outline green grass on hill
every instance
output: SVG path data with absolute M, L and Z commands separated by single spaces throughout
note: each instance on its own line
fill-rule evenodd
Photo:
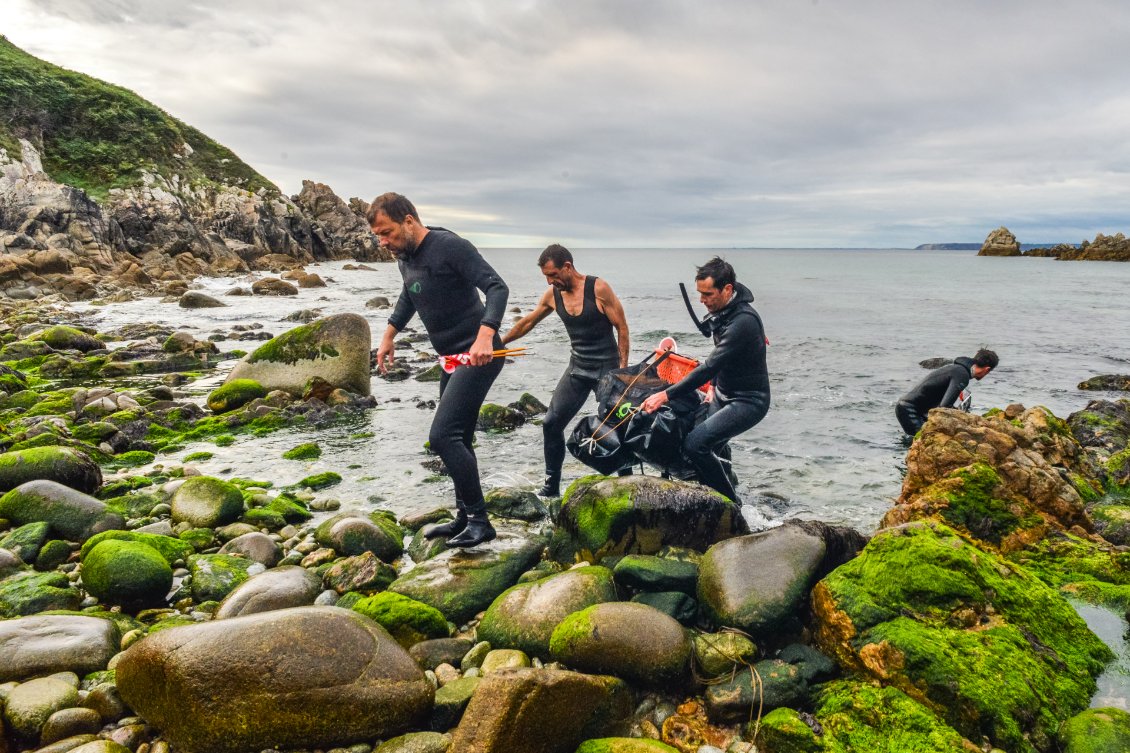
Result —
M 143 169 L 168 176 L 176 173 L 192 183 L 208 183 L 235 186 L 251 192 L 263 188 L 276 195 L 279 189 L 226 148 L 128 90 L 54 65 L 27 54 L 0 35 L 0 146 L 19 156 L 18 138 L 26 138 L 41 149 L 44 168 L 54 180 L 84 189 L 96 199 L 104 199 L 109 189 L 138 185 Z M 182 144 L 189 144 L 192 154 L 185 157 Z

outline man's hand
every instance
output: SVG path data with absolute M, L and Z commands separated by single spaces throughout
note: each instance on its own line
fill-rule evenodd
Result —
M 389 366 L 391 366 L 394 361 L 395 344 L 392 338 L 387 336 L 382 339 L 377 351 L 377 363 L 378 369 L 381 374 L 387 374 Z
M 666 391 L 662 391 L 649 397 L 642 403 L 641 408 L 645 413 L 653 413 L 668 402 L 668 396 Z
M 483 366 L 490 362 L 493 358 L 493 339 L 495 334 L 495 330 L 484 325 L 480 327 L 479 333 L 474 343 L 469 350 L 470 362 L 471 366 Z

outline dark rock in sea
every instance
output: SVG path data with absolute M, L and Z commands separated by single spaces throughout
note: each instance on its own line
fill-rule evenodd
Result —
M 298 294 L 298 288 L 291 284 L 280 279 L 268 277 L 258 280 L 252 284 L 252 292 L 254 295 L 267 296 L 289 296 Z
M 195 291 L 188 291 L 180 297 L 178 304 L 181 308 L 192 309 L 224 307 L 227 305 L 208 295 Z M 234 294 L 229 291 L 229 295 Z
M 933 370 L 949 364 L 953 362 L 954 359 L 942 357 L 935 357 L 920 361 L 919 364 L 921 368 Z
M 1126 391 L 1130 391 L 1130 375 L 1100 375 L 1088 379 L 1078 384 L 1078 389 L 1083 390 Z
M 115 677 L 123 699 L 179 749 L 233 753 L 270 748 L 331 748 L 386 737 L 425 723 L 435 693 L 417 664 L 385 631 L 360 614 L 335 607 L 299 607 L 163 630 L 131 646 L 120 658 Z

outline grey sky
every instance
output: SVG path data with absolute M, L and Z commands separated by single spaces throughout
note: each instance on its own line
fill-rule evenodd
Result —
M 924 242 L 977 241 L 1003 223 L 1024 242 L 1069 240 L 1130 229 L 1130 58 L 1125 53 L 1130 5 L 1117 0 L 1062 2 L 719 1 L 625 0 L 620 2 L 483 0 L 295 2 L 291 0 L 8 0 L 0 33 L 41 58 L 133 89 L 228 146 L 290 194 L 307 178 L 329 183 L 344 198 L 397 190 L 415 200 L 428 224 L 443 224 L 483 245 L 672 246 L 912 246 Z

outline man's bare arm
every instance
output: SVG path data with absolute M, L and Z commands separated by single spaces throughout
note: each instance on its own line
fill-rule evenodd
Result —
M 625 313 L 621 303 L 609 284 L 602 279 L 598 279 L 595 286 L 594 291 L 598 304 L 617 332 L 617 340 L 621 369 L 627 365 L 630 353 L 630 335 Z
M 549 288 L 543 295 L 533 310 L 513 325 L 511 329 L 502 336 L 502 344 L 507 344 L 522 337 L 554 311 L 553 296 L 552 288 Z

